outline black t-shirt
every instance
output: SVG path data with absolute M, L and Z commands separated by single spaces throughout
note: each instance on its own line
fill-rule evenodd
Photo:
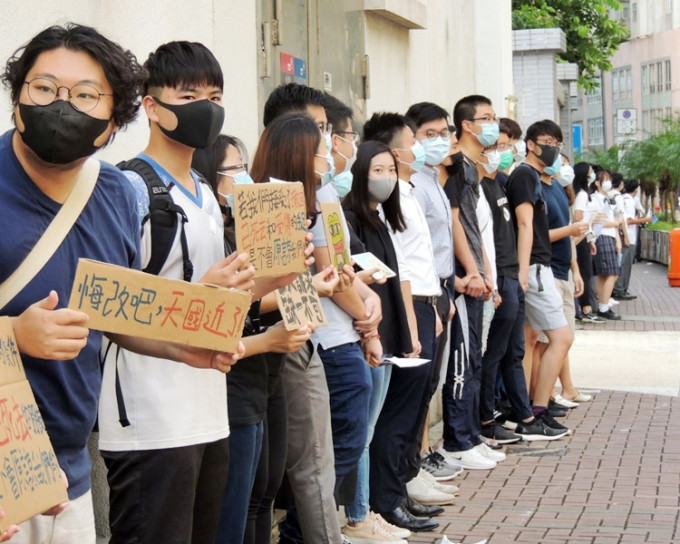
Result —
M 530 264 L 540 264 L 546 266 L 550 266 L 551 254 L 547 209 L 538 171 L 526 163 L 522 163 L 511 173 L 506 187 L 506 191 L 515 224 L 515 229 L 517 233 L 517 225 L 516 208 L 520 205 L 528 202 L 533 205 L 533 242 L 531 250 Z
M 481 185 L 492 212 L 494 241 L 496 258 L 496 267 L 498 276 L 505 276 L 518 279 L 518 270 L 519 266 L 517 253 L 515 232 L 507 197 L 498 181 L 490 178 L 483 178 Z
M 381 301 L 383 318 L 378 327 L 384 353 L 399 356 L 413 351 L 408 323 L 401 288 L 397 259 L 395 251 L 387 226 L 380 220 L 378 230 L 363 225 L 353 211 L 345 208 L 345 217 L 348 225 L 352 232 L 350 239 L 350 249 L 352 253 L 369 251 L 398 275 L 389 279 L 383 284 L 374 283 L 369 286 L 379 295 Z M 377 219 L 379 212 L 374 212 Z
M 465 232 L 468 244 L 478 269 L 480 273 L 484 273 L 483 244 L 476 212 L 477 203 L 479 199 L 479 180 L 476 166 L 466 158 L 446 168 L 449 176 L 443 188 L 452 208 L 458 208 L 458 215 Z M 457 258 L 455 262 L 456 276 L 464 277 L 466 272 Z
M 258 423 L 264 419 L 266 413 L 269 384 L 267 357 L 263 353 L 242 359 L 237 362 L 226 376 L 227 384 L 227 393 L 228 415 L 230 426 L 243 426 Z M 259 326 L 259 300 L 251 306 L 244 328 L 243 335 L 248 336 L 261 332 Z M 228 218 L 225 225 L 225 247 L 228 255 L 235 246 L 234 239 L 233 219 Z

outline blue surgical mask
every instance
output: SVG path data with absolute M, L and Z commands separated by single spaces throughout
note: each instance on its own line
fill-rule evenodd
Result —
M 499 135 L 499 125 L 496 123 L 486 123 L 482 124 L 478 123 L 474 123 L 482 127 L 482 134 L 475 134 L 480 144 L 485 147 L 489 147 L 493 145 L 497 142 Z
M 340 198 L 344 198 L 350 191 L 352 186 L 353 178 L 352 172 L 350 170 L 346 170 L 339 173 L 333 178 L 333 182 L 336 190 Z
M 232 178 L 234 184 L 253 184 L 254 181 L 247 171 L 243 171 L 233 175 L 224 173 L 220 175 L 228 176 Z M 218 194 L 224 197 L 226 201 L 228 206 L 233 209 L 233 193 L 227 194 L 222 193 L 218 191 Z
M 426 154 L 425 161 L 427 165 L 435 166 L 439 164 L 448 156 L 450 148 L 451 142 L 450 138 L 445 139 L 438 135 L 436 138 L 432 138 L 420 140 Z
M 507 150 L 502 152 L 498 170 L 503 171 L 509 168 L 513 163 L 513 154 L 511 150 Z
M 320 177 L 320 183 L 322 187 L 332 181 L 335 174 L 335 167 L 333 157 L 329 151 L 326 155 L 314 154 L 316 156 L 325 158 L 329 166 L 329 170 L 323 173 L 315 171 Z
M 332 148 L 332 137 L 330 133 L 323 134 L 326 145 L 326 146 L 329 152 Z
M 545 167 L 544 172 L 552 177 L 557 176 L 560 172 L 562 164 L 562 156 L 558 153 L 552 165 Z
M 408 149 L 412 152 L 414 156 L 414 160 L 410 163 L 406 163 L 403 161 L 399 160 L 400 163 L 408 165 L 412 170 L 416 171 L 420 171 L 423 167 L 425 163 L 426 155 L 425 149 L 422 144 L 418 140 Z M 398 151 L 402 151 L 406 149 L 401 149 L 397 148 Z

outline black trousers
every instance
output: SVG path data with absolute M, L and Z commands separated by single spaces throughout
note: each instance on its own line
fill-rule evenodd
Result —
M 419 340 L 422 346 L 421 358 L 430 359 L 429 363 L 413 368 L 404 369 L 394 366 L 386 398 L 375 428 L 374 435 L 369 448 L 370 458 L 370 503 L 372 510 L 378 513 L 390 512 L 396 508 L 407 495 L 405 484 L 413 477 L 413 462 L 414 456 L 419 459 L 422 429 L 426 417 L 429 400 L 435 341 L 435 310 L 431 305 L 413 301 L 418 325 Z M 416 475 L 419 467 L 415 467 Z
M 216 536 L 228 473 L 229 444 L 227 438 L 211 443 L 165 449 L 122 452 L 101 452 L 108 470 L 108 482 L 110 489 L 110 526 L 112 535 L 109 544 L 214 544 Z

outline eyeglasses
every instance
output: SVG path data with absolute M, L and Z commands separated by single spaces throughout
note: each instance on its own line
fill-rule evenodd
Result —
M 95 87 L 87 84 L 79 84 L 70 88 L 65 86 L 59 86 L 53 81 L 41 78 L 35 78 L 32 80 L 23 82 L 28 88 L 28 95 L 32 102 L 39 106 L 46 106 L 52 103 L 58 99 L 60 89 L 66 89 L 68 92 L 68 100 L 75 109 L 83 113 L 87 113 L 95 109 L 99 102 L 101 96 L 113 96 L 113 94 L 100 93 Z
M 248 163 L 243 163 L 234 165 L 220 168 L 216 171 L 218 175 L 225 175 L 230 176 L 234 175 L 230 172 L 237 171 L 243 171 L 248 172 Z
M 327 135 L 332 133 L 332 123 L 326 122 L 318 122 L 317 125 L 319 129 L 323 135 Z
M 358 143 L 360 138 L 360 134 L 358 132 L 354 131 L 334 131 L 334 134 L 341 135 L 351 135 L 351 137 L 349 138 L 344 138 L 340 136 L 343 140 Z
M 451 132 L 447 129 L 445 129 L 440 132 L 438 132 L 433 129 L 430 129 L 424 132 L 426 139 L 434 139 L 438 137 L 439 136 L 443 139 L 449 139 L 451 135 Z
M 489 124 L 499 124 L 499 120 L 497 117 L 483 116 L 485 117 L 474 118 L 467 120 L 473 122 L 481 121 L 484 123 Z M 478 124 L 482 124 L 483 123 L 478 123 Z
M 553 140 L 551 141 L 545 141 L 541 142 L 537 140 L 536 139 L 536 143 L 540 145 L 544 145 L 557 148 L 557 149 L 562 150 L 564 146 L 564 144 Z
M 504 144 L 497 144 L 496 149 L 501 152 L 503 152 L 509 150 L 513 147 L 512 144 L 508 143 Z

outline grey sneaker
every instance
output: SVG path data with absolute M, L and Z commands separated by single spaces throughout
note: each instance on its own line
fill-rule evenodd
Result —
M 444 459 L 442 455 L 434 451 L 430 451 L 430 453 L 423 456 L 420 467 L 429 473 L 438 481 L 446 481 L 454 478 L 463 472 L 463 467 L 459 465 L 450 463 Z
M 521 440 L 521 436 L 518 435 L 504 427 L 498 422 L 494 420 L 491 423 L 481 426 L 481 435 L 487 439 L 493 439 L 499 444 L 509 444 L 517 442 Z

